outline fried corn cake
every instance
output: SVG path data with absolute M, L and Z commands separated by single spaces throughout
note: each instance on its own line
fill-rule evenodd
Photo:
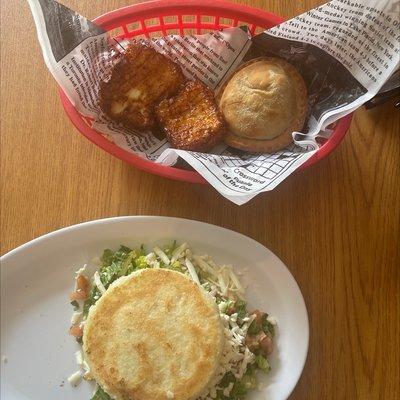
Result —
M 165 56 L 157 52 L 152 47 L 134 41 L 128 47 L 121 60 L 114 67 L 109 81 L 100 83 L 99 100 L 100 107 L 110 118 L 123 124 L 128 127 L 141 131 L 153 130 L 156 121 L 154 112 L 154 108 L 161 100 L 173 96 L 179 89 L 185 78 L 179 66 Z
M 92 374 L 97 383 L 115 400 L 192 400 L 199 396 L 215 375 L 219 366 L 224 340 L 223 329 L 217 305 L 211 296 L 184 274 L 166 269 L 145 269 L 133 273 L 114 282 L 90 310 L 84 329 L 83 342 L 83 349 Z
M 163 128 L 168 140 L 174 148 L 201 152 L 205 152 L 210 150 L 223 139 L 225 132 L 225 128 L 224 121 L 215 101 L 213 91 L 199 81 L 190 81 L 184 85 L 176 95 L 170 99 L 163 100 L 156 108 L 156 113 L 159 124 Z

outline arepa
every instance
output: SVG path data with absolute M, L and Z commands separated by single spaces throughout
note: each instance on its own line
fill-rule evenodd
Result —
M 83 347 L 92 375 L 99 385 L 115 400 L 192 400 L 199 396 L 214 376 L 219 365 L 223 342 L 223 330 L 217 306 L 212 297 L 199 286 L 181 273 L 165 269 L 145 269 L 133 273 L 114 282 L 90 310 L 84 329 Z

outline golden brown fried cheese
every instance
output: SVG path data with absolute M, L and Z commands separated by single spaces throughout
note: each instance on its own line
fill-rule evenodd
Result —
M 213 93 L 209 88 L 199 81 L 190 81 L 171 99 L 163 100 L 156 109 L 157 117 L 161 127 L 163 128 L 169 141 L 174 148 L 203 152 L 209 151 L 223 139 L 225 132 L 225 124 L 216 104 Z
M 141 270 L 119 279 L 113 283 L 90 310 L 84 329 L 83 342 L 83 349 L 92 374 L 97 383 L 115 400 L 191 400 L 197 398 L 215 375 L 220 361 L 223 344 L 223 329 L 216 303 L 210 295 L 185 275 L 172 270 L 158 268 Z
M 100 83 L 99 104 L 104 113 L 114 120 L 122 123 L 127 127 L 142 131 L 151 130 L 155 124 L 154 107 L 162 100 L 175 94 L 185 79 L 179 66 L 165 56 L 157 52 L 153 48 L 137 42 L 133 42 L 128 47 L 121 60 L 114 67 L 109 81 Z

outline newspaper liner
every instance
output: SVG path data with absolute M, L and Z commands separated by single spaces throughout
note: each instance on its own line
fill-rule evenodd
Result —
M 216 92 L 243 61 L 262 55 L 276 55 L 287 59 L 299 69 L 308 85 L 309 113 L 304 132 L 293 132 L 294 144 L 273 154 L 257 155 L 234 151 L 220 144 L 210 154 L 171 149 L 166 139 L 159 139 L 150 133 L 139 133 L 121 126 L 104 115 L 98 106 L 98 85 L 101 80 L 107 80 L 112 67 L 126 48 L 127 41 L 117 42 L 99 27 L 80 15 L 52 0 L 29 0 L 44 58 L 47 66 L 72 103 L 81 114 L 93 121 L 92 127 L 122 148 L 159 163 L 173 165 L 179 156 L 187 162 L 224 196 L 238 205 L 244 204 L 259 193 L 271 190 L 310 158 L 319 148 L 317 137 L 330 137 L 328 126 L 354 110 L 374 96 L 399 65 L 399 1 L 367 0 L 362 1 L 334 0 L 251 38 L 242 28 L 231 28 L 202 35 L 180 37 L 174 35 L 144 41 L 179 64 L 187 77 L 200 79 Z

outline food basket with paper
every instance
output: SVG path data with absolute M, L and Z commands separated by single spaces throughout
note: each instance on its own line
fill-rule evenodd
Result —
M 396 67 L 395 33 L 385 41 L 360 42 L 357 52 L 348 39 L 362 37 L 359 26 L 375 29 L 391 28 L 392 20 L 382 20 L 378 10 L 367 4 L 359 4 L 336 0 L 285 22 L 279 17 L 265 11 L 221 1 L 195 0 L 181 2 L 176 0 L 156 1 L 129 6 L 100 16 L 92 22 L 59 4 L 35 10 L 35 2 L 30 0 L 47 65 L 59 83 L 63 106 L 76 128 L 90 140 L 111 154 L 145 171 L 184 181 L 211 184 L 223 195 L 237 204 L 243 204 L 259 193 L 273 189 L 294 171 L 311 165 L 328 155 L 341 141 L 350 125 L 352 112 L 375 95 Z M 45 17 L 50 11 L 63 17 L 48 24 Z M 37 21 L 41 12 L 46 23 L 46 33 Z M 51 34 L 51 24 L 63 35 Z M 379 52 L 379 58 L 372 60 L 375 47 Z M 345 23 L 339 27 L 340 16 Z

